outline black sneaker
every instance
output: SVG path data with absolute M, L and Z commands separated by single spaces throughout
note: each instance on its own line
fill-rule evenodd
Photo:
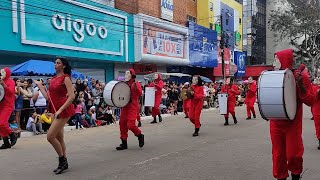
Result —
M 57 175 L 62 173 L 66 170 L 68 169 L 68 162 L 66 157 L 62 156 L 63 157 L 59 157 L 59 164 L 58 168 L 55 173 L 56 175 L 57 173 Z
M 144 136 L 145 135 L 141 134 L 137 136 L 138 138 L 139 143 L 139 147 L 142 148 L 144 145 Z

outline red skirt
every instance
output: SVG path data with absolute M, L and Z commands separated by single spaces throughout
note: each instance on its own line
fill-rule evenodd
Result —
M 74 105 L 71 103 L 65 110 L 60 113 L 59 118 L 60 119 L 67 119 L 74 115 L 75 113 Z M 55 107 L 55 109 L 53 108 L 51 104 L 53 103 L 49 103 L 48 108 L 48 110 L 49 112 L 54 114 L 56 109 L 57 112 L 59 110 L 62 105 L 63 107 L 64 102 L 62 101 L 60 102 L 56 102 L 54 103 Z

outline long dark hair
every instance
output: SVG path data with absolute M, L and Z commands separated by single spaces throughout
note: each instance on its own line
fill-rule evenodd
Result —
M 69 74 L 67 75 L 71 76 L 71 72 L 72 68 L 69 63 L 69 62 L 66 58 L 60 57 L 56 58 L 59 59 L 65 67 L 63 71 L 64 71 L 64 74 Z

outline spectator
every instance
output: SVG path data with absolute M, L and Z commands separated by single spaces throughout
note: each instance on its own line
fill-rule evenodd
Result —
M 79 125 L 80 129 L 82 129 L 82 122 L 81 124 L 82 119 L 81 117 L 83 113 L 83 106 L 82 106 L 80 101 L 78 98 L 75 103 L 76 103 L 75 106 L 75 115 L 76 121 L 75 126 L 76 124 L 76 128 L 77 130 Z
M 16 96 L 15 105 L 15 120 L 17 123 L 18 124 L 18 128 L 21 128 L 20 119 L 21 115 L 21 111 L 23 107 L 23 98 L 21 90 L 21 84 L 22 86 L 20 79 L 16 78 L 14 78 L 15 84 L 16 84 L 15 91 Z
M 42 128 L 42 123 L 38 120 L 40 120 L 40 116 L 38 116 L 36 112 L 32 112 L 34 113 L 29 117 L 28 122 L 26 128 L 28 131 L 32 132 L 36 135 L 37 135 L 41 133 L 43 134 L 44 132 Z
M 28 84 L 27 80 L 24 80 L 20 83 L 22 83 L 22 88 L 20 90 L 22 94 L 23 104 L 23 110 L 21 112 L 20 125 L 21 123 L 21 129 L 26 130 L 26 125 L 28 121 L 30 114 L 30 99 L 31 99 L 33 95 L 30 88 L 27 88 Z
M 43 114 L 46 108 L 47 103 L 45 98 L 37 86 L 34 90 L 35 90 L 33 97 L 33 101 L 35 102 L 35 106 L 37 114 Z M 41 82 L 43 82 L 42 79 Z

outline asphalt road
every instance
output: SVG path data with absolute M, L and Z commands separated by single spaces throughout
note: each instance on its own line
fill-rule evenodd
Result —
M 269 123 L 259 117 L 255 120 L 245 121 L 245 107 L 240 107 L 235 110 L 240 121 L 237 125 L 223 126 L 224 120 L 217 110 L 206 111 L 202 113 L 202 126 L 199 137 L 192 137 L 193 127 L 191 123 L 181 115 L 168 117 L 161 123 L 151 125 L 149 120 L 143 122 L 142 130 L 145 135 L 145 146 L 140 150 L 137 139 L 131 132 L 129 136 L 129 149 L 124 151 L 116 151 L 115 147 L 120 144 L 118 125 L 114 125 L 81 130 L 72 131 L 65 134 L 67 145 L 69 168 L 64 174 L 56 176 L 52 171 L 57 165 L 58 159 L 52 147 L 46 140 L 47 136 L 43 135 L 19 139 L 17 145 L 11 149 L 0 151 L 0 180 L 23 180 L 44 179 L 49 180 L 71 179 L 80 180 L 84 179 L 149 180 L 245 180 L 273 180 L 271 169 L 271 146 L 269 134 Z M 305 148 L 304 161 L 304 167 L 305 171 L 303 179 L 308 180 L 320 180 L 320 151 L 315 148 L 317 142 L 313 123 L 310 119 L 311 115 L 309 108 L 305 108 L 304 115 L 304 127 L 303 136 Z

